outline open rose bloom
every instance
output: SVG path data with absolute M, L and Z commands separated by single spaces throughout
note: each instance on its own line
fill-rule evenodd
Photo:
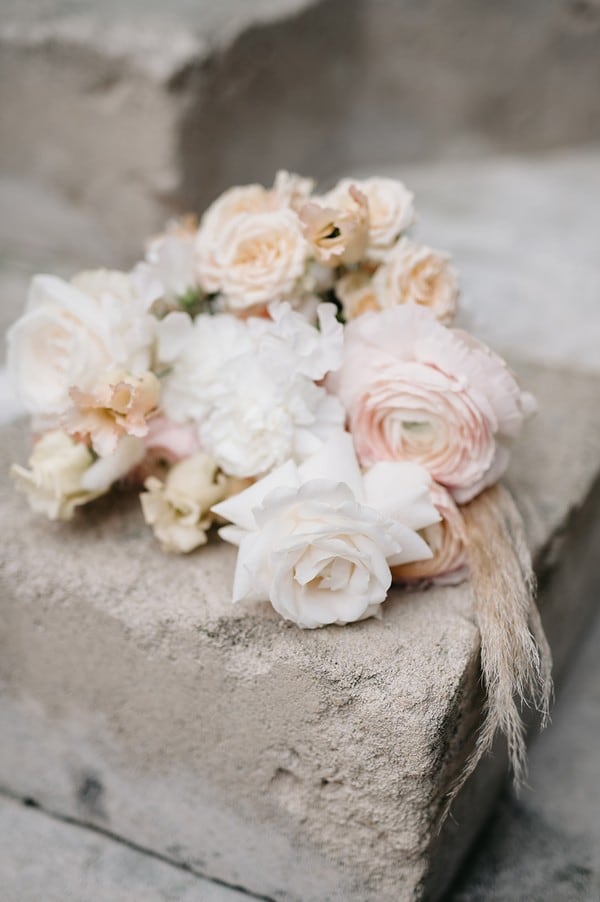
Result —
M 305 628 L 348 623 L 379 614 L 393 584 L 455 583 L 467 577 L 469 538 L 461 507 L 502 477 L 512 445 L 534 405 L 502 360 L 474 337 L 451 327 L 460 294 L 457 270 L 449 255 L 416 240 L 414 196 L 402 182 L 390 178 L 345 179 L 318 193 L 312 180 L 280 171 L 270 187 L 254 184 L 226 190 L 202 215 L 171 223 L 148 243 L 145 255 L 130 272 L 87 271 L 67 281 L 46 274 L 34 277 L 24 313 L 8 333 L 8 365 L 18 395 L 31 418 L 35 441 L 28 468 L 15 464 L 12 475 L 34 510 L 54 519 L 70 519 L 120 481 L 140 492 L 142 513 L 164 551 L 186 554 L 204 546 L 211 530 L 239 548 L 232 595 L 235 603 L 269 602 L 281 616 Z

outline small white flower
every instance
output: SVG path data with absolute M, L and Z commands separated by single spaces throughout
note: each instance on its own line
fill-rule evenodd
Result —
M 115 368 L 124 369 L 135 375 L 149 369 L 156 321 L 148 312 L 146 305 L 136 294 L 131 279 L 124 273 L 101 270 L 81 274 L 69 282 L 50 276 L 36 276 L 31 284 L 25 313 L 8 332 L 8 368 L 18 396 L 29 413 L 52 425 L 58 424 L 60 417 L 70 406 L 69 391 L 73 387 L 90 392 L 105 372 Z
M 276 611 L 303 628 L 313 628 L 333 623 L 343 624 L 375 615 L 386 598 L 391 582 L 390 566 L 431 557 L 431 550 L 417 532 L 440 519 L 428 496 L 429 476 L 419 466 L 396 464 L 382 472 L 377 466 L 362 478 L 349 434 L 340 431 L 300 467 L 290 461 L 241 493 L 213 507 L 214 512 L 234 524 L 220 529 L 221 537 L 239 547 L 233 587 L 233 603 L 269 600 Z
M 15 464 L 10 471 L 18 489 L 26 494 L 32 509 L 54 520 L 71 520 L 76 507 L 83 505 L 106 493 L 114 481 L 125 475 L 143 456 L 143 446 L 139 440 L 126 437 L 122 440 L 114 455 L 95 461 L 92 452 L 83 444 L 77 442 L 61 430 L 53 430 L 43 435 L 36 444 L 29 460 L 30 470 Z
M 166 231 L 149 242 L 144 260 L 135 267 L 131 275 L 140 296 L 146 298 L 149 308 L 155 301 L 162 300 L 172 303 L 198 289 L 194 246 L 196 230 L 186 223 L 173 222 L 167 226 Z
M 148 478 L 145 483 L 146 491 L 139 496 L 145 520 L 152 527 L 164 550 L 175 552 L 186 553 L 206 543 L 207 539 L 206 531 L 214 519 L 209 509 L 228 494 L 228 480 L 223 474 L 219 474 L 215 461 L 206 454 L 198 453 L 172 466 L 164 482 L 154 477 Z

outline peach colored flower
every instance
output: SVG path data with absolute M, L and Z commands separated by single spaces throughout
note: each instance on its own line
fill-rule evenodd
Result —
M 285 170 L 279 170 L 276 174 L 272 190 L 280 205 L 284 206 L 296 211 L 306 203 L 312 192 L 315 184 L 313 179 L 303 177 L 295 173 L 291 173 Z
M 366 197 L 351 184 L 348 190 L 350 202 L 345 208 L 337 208 L 315 202 L 304 204 L 299 213 L 305 236 L 310 246 L 312 254 L 318 262 L 331 267 L 344 263 L 348 264 L 357 262 L 363 255 L 366 247 L 368 220 L 368 205 Z
M 209 511 L 212 506 L 226 497 L 228 493 L 228 481 L 224 474 L 220 473 L 214 460 L 208 455 L 200 452 L 176 464 L 168 473 L 164 482 L 154 477 L 149 477 L 145 483 L 146 491 L 139 496 L 145 520 L 152 527 L 164 550 L 174 552 L 187 553 L 206 543 L 208 530 L 215 516 Z
M 157 407 L 160 391 L 158 379 L 152 372 L 148 371 L 136 377 L 121 371 L 111 374 L 97 384 L 94 390 L 86 392 L 74 387 L 69 391 L 73 406 L 65 417 L 65 427 L 70 434 L 88 440 L 99 456 L 105 456 L 114 452 L 120 438 L 125 434 L 142 438 L 148 433 L 148 417 Z
M 345 208 L 348 204 L 350 188 L 354 187 L 366 198 L 368 205 L 368 238 L 366 255 L 369 260 L 381 261 L 393 246 L 399 237 L 414 221 L 414 196 L 401 181 L 389 178 L 374 177 L 363 180 L 344 178 L 326 196 L 327 205 Z
M 430 490 L 431 501 L 442 517 L 441 521 L 426 527 L 420 533 L 434 553 L 432 558 L 391 567 L 394 582 L 432 582 L 445 585 L 455 585 L 466 579 L 468 573 L 467 552 L 467 536 L 462 513 L 447 490 L 437 483 L 432 483 Z
M 450 255 L 414 243 L 403 237 L 398 243 L 375 273 L 373 280 L 373 288 L 378 300 L 379 306 L 383 309 L 401 304 L 412 303 L 429 308 L 440 321 L 446 323 L 451 321 L 455 313 L 459 294 L 459 284 L 458 275 L 452 263 Z
M 364 270 L 358 269 L 344 274 L 335 284 L 335 294 L 342 303 L 346 320 L 352 319 L 367 312 L 380 310 L 380 306 L 374 286 L 372 276 Z
M 269 212 L 245 213 L 234 216 L 222 230 L 212 246 L 210 262 L 200 272 L 200 279 L 207 290 L 218 291 L 223 295 L 225 306 L 228 310 L 237 311 L 264 305 L 273 300 L 280 300 L 293 295 L 305 271 L 308 257 L 308 248 L 297 217 L 290 209 L 278 209 Z
M 404 305 L 377 313 L 368 313 L 351 321 L 345 328 L 345 354 L 341 370 L 329 377 L 329 388 L 337 392 L 346 410 L 358 455 L 363 466 L 386 460 L 406 460 L 418 463 L 427 469 L 433 479 L 448 488 L 457 502 L 463 503 L 497 481 L 507 467 L 511 442 L 519 433 L 525 417 L 536 406 L 531 396 L 522 392 L 506 364 L 485 345 L 463 332 L 446 328 L 438 322 L 430 311 L 415 305 Z

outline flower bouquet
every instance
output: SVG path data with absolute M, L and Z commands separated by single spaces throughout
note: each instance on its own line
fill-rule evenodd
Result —
M 31 417 L 35 441 L 28 468 L 14 464 L 13 477 L 35 510 L 62 520 L 124 481 L 139 488 L 142 514 L 165 551 L 185 553 L 202 547 L 213 524 L 223 540 L 238 546 L 233 602 L 268 601 L 281 616 L 305 628 L 348 623 L 379 614 L 392 584 L 457 583 L 471 570 L 489 699 L 488 734 L 500 726 L 507 732 L 517 772 L 523 759 L 522 730 L 513 696 L 536 690 L 545 709 L 549 688 L 547 648 L 531 596 L 531 568 L 523 543 L 506 539 L 506 523 L 512 516 L 517 533 L 521 524 L 508 493 L 491 489 L 507 468 L 510 447 L 535 404 L 500 358 L 469 333 L 451 327 L 459 295 L 458 277 L 449 255 L 415 242 L 410 233 L 414 218 L 413 196 L 400 181 L 384 178 L 344 179 L 326 194 L 315 194 L 313 181 L 281 171 L 270 188 L 257 185 L 231 188 L 218 198 L 197 223 L 192 217 L 173 223 L 148 243 L 145 258 L 128 273 L 103 270 L 81 273 L 69 281 L 45 275 L 33 279 L 25 312 L 9 332 L 9 368 L 19 397 Z M 507 569 L 516 559 L 521 578 L 518 588 L 508 585 Z M 491 739 L 482 733 L 478 756 Z

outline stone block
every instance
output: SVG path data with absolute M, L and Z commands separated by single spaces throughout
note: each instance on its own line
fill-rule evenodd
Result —
M 444 796 L 470 750 L 480 717 L 478 637 L 471 615 L 468 586 L 408 594 L 392 593 L 382 620 L 306 633 L 275 618 L 267 604 L 239 611 L 228 602 L 234 553 L 216 543 L 185 559 L 162 556 L 143 524 L 135 499 L 109 498 L 68 525 L 49 524 L 34 517 L 3 479 L 1 505 L 10 530 L 2 546 L 2 624 L 0 722 L 0 785 L 54 812 L 99 826 L 201 873 L 280 901 L 438 899 L 488 810 L 504 771 L 503 756 L 488 760 L 466 790 L 441 838 L 437 829 Z M 597 472 L 600 431 L 596 377 L 527 366 L 522 374 L 542 405 L 515 457 L 510 479 L 523 510 L 543 585 L 542 606 L 560 665 L 593 603 L 585 587 L 585 557 L 593 550 L 593 530 L 576 531 L 597 501 L 591 488 Z M 2 473 L 11 459 L 24 457 L 26 441 L 21 426 L 8 426 L 3 435 Z M 580 432 L 555 429 L 576 408 Z M 556 542 L 577 535 L 569 554 L 557 554 Z

